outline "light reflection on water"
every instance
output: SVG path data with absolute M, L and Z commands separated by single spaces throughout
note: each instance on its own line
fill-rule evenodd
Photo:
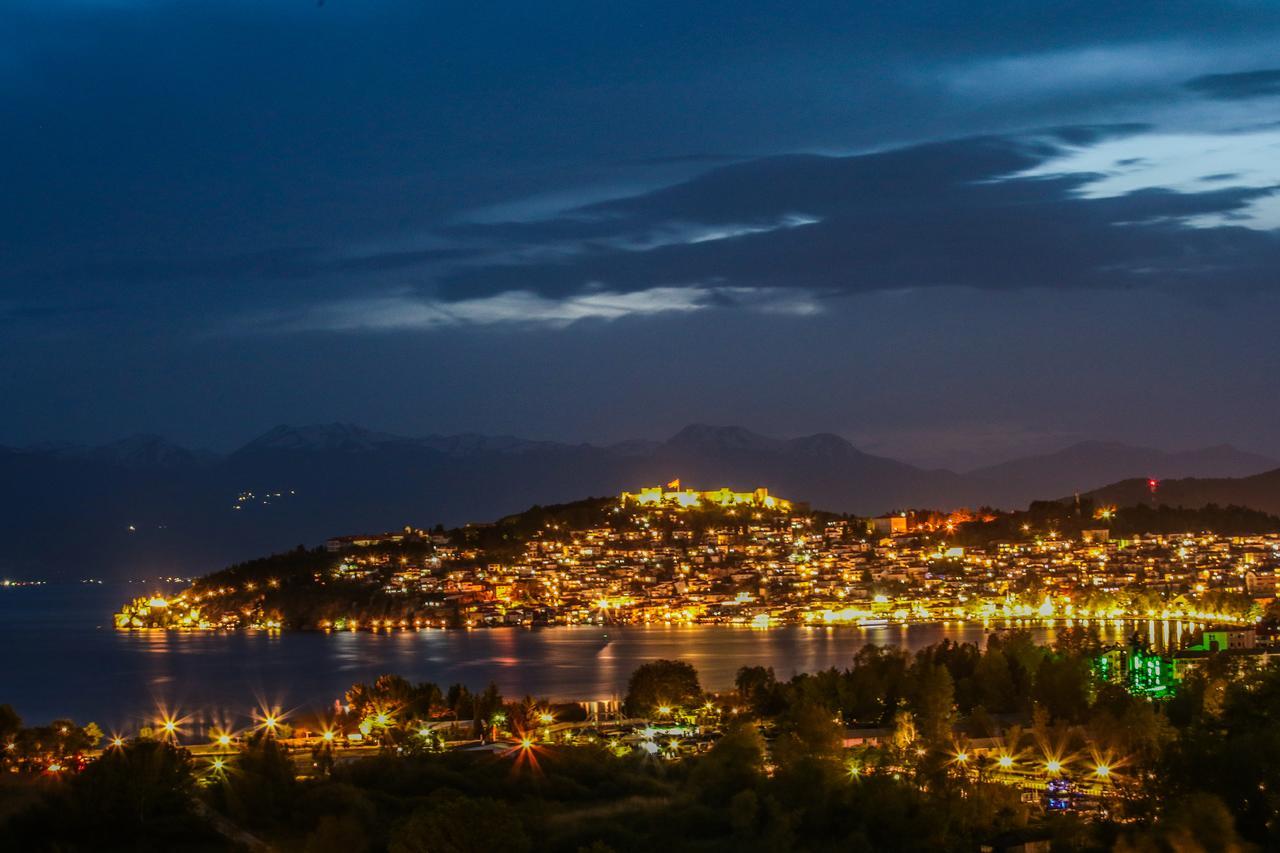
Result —
M 243 719 L 253 707 L 316 708 L 331 706 L 353 682 L 371 680 L 386 671 L 447 686 L 458 681 L 478 690 L 493 679 L 508 698 L 530 694 L 553 699 L 609 699 L 624 694 L 627 678 L 638 664 L 657 658 L 682 658 L 696 665 L 706 688 L 727 688 L 741 665 L 772 665 L 780 678 L 833 666 L 847 667 L 858 649 L 869 643 L 917 649 L 944 639 L 980 643 L 1002 624 L 957 623 L 871 627 L 783 627 L 763 631 L 736 627 L 588 626 L 530 630 L 515 628 L 415 632 L 319 634 L 118 632 L 110 628 L 110 610 L 129 595 L 127 590 L 98 587 L 47 587 L 6 590 L 0 599 L 0 703 L 9 702 L 32 723 L 63 716 L 99 722 L 104 728 L 130 731 L 154 716 L 157 701 L 172 710 L 202 709 L 197 722 L 207 724 Z M 1106 641 L 1123 641 L 1138 627 L 1155 646 L 1177 641 L 1186 625 L 1162 623 L 1120 626 L 1107 622 L 1099 627 Z M 1050 643 L 1064 624 L 1030 627 L 1035 639 Z

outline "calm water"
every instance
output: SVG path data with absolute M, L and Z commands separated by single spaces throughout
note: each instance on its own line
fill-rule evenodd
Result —
M 896 644 L 913 650 L 945 639 L 982 643 L 989 630 L 975 623 L 876 628 L 783 628 L 764 631 L 726 627 L 575 627 L 393 633 L 195 634 L 114 631 L 109 620 L 114 607 L 139 591 L 135 587 L 53 586 L 0 590 L 0 703 L 10 702 L 28 722 L 44 722 L 60 716 L 97 721 L 105 728 L 129 731 L 153 716 L 157 702 L 183 710 L 203 709 L 210 720 L 242 717 L 262 701 L 292 709 L 330 705 L 350 684 L 390 672 L 446 686 L 459 681 L 479 690 L 492 679 L 508 697 L 530 694 L 551 699 L 611 699 L 625 692 L 626 679 L 638 664 L 659 657 L 691 660 L 707 688 L 727 688 L 740 665 L 773 665 L 779 676 L 848 664 L 854 653 L 866 643 Z M 1032 628 L 1037 639 L 1052 641 L 1053 628 Z

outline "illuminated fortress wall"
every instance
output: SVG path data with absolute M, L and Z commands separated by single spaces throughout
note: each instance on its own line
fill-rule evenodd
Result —
M 742 506 L 751 506 L 790 512 L 792 505 L 790 501 L 770 495 L 767 488 L 761 487 L 749 492 L 734 492 L 727 488 L 707 491 L 680 489 L 678 480 L 666 487 L 659 486 L 645 487 L 636 492 L 623 492 L 620 497 L 621 505 L 661 505 L 685 507 L 694 507 L 705 504 L 723 507 Z

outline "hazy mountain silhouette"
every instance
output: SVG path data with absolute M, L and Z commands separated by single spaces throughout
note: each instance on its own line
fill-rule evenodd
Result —
M 1225 445 L 1175 453 L 1111 442 L 1088 441 L 1075 444 L 1056 452 L 1018 459 L 968 472 L 969 479 L 988 481 L 997 504 L 1020 506 L 1031 500 L 1049 495 L 1066 495 L 1098 488 L 1098 484 L 1133 478 L 1238 477 L 1259 473 L 1280 464 L 1274 460 Z
M 1093 442 L 964 474 L 922 468 L 864 452 L 833 433 L 779 440 L 737 426 L 690 425 L 664 441 L 629 441 L 603 447 L 480 435 L 405 437 L 339 424 L 274 427 L 226 456 L 187 450 L 155 436 L 137 436 L 99 447 L 56 445 L 0 450 L 0 482 L 6 483 L 0 525 L 6 546 L 0 553 L 0 573 L 66 577 L 186 575 L 202 573 L 233 561 L 302 544 L 313 545 L 341 533 L 488 520 L 538 504 L 562 502 L 681 479 L 691 487 L 748 489 L 763 485 L 780 495 L 826 509 L 870 516 L 903 507 L 1024 506 L 1029 500 L 1085 491 L 1132 476 L 1234 475 L 1273 468 L 1278 463 L 1225 447 L 1179 454 Z

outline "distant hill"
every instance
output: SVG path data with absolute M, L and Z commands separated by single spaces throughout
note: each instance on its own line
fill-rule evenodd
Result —
M 1019 509 L 1035 498 L 1052 498 L 1130 477 L 1174 477 L 1183 472 L 1219 475 L 1276 467 L 1271 461 L 1225 447 L 1177 454 L 1096 442 L 965 474 L 927 469 L 863 452 L 839 436 L 827 433 L 789 439 L 767 437 L 738 426 L 690 425 L 664 441 L 629 441 L 603 447 L 473 434 L 418 437 L 391 435 L 347 423 L 275 427 L 226 456 L 189 450 L 154 436 L 137 436 L 99 447 L 48 445 L 22 449 L 0 448 L 0 536 L 0 573 L 64 577 L 198 575 L 232 562 L 345 533 L 490 520 L 522 509 L 682 479 L 689 486 L 744 490 L 761 486 L 819 509 L 870 516 L 905 507 L 994 506 Z
M 1069 495 L 1097 488 L 1099 484 L 1134 478 L 1241 477 L 1254 474 L 1280 466 L 1279 461 L 1224 445 L 1174 453 L 1118 443 L 1092 441 L 1075 444 L 1056 452 L 1019 459 L 967 472 L 968 479 L 988 482 L 996 504 L 1007 507 L 1025 506 L 1029 501 L 1047 496 Z
M 1140 503 L 1153 503 L 1176 507 L 1199 508 L 1210 504 L 1243 506 L 1280 516 L 1280 468 L 1251 476 L 1236 478 L 1192 478 L 1160 480 L 1153 499 L 1146 479 L 1131 479 L 1121 481 L 1087 493 L 1099 504 L 1130 505 Z

